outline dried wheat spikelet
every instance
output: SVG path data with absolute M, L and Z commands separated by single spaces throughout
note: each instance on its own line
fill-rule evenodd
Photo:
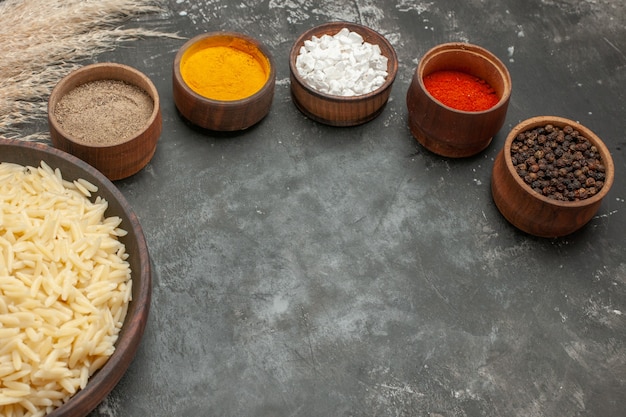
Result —
M 55 84 L 72 70 L 79 66 L 78 62 L 114 48 L 121 43 L 145 37 L 156 37 L 161 36 L 178 37 L 174 34 L 142 28 L 121 28 L 120 24 L 139 15 L 160 13 L 164 11 L 159 2 L 147 0 L 65 0 L 61 2 L 46 0 L 0 0 L 0 56 L 4 57 L 0 61 L 0 136 L 28 140 L 49 140 L 48 132 L 36 133 L 25 136 L 22 132 L 24 124 L 44 119 L 47 112 L 47 99 Z

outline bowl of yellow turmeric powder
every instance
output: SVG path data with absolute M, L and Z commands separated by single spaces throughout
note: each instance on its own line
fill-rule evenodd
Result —
M 211 32 L 198 35 L 186 42 L 176 54 L 173 67 L 173 90 L 174 102 L 181 116 L 197 126 L 214 131 L 237 131 L 246 129 L 261 121 L 269 112 L 273 100 L 275 85 L 275 71 L 270 52 L 261 42 L 247 35 L 235 32 Z

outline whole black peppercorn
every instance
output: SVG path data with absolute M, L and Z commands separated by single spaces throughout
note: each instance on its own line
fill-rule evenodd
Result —
M 568 190 L 574 191 L 575 190 L 580 188 L 581 186 L 581 185 L 580 181 L 576 180 L 574 180 L 570 182 L 568 186 Z
M 559 129 L 559 131 L 555 131 L 557 132 L 556 137 L 556 142 L 559 143 L 563 143 L 565 140 L 565 135 L 562 130 L 561 132 Z
M 511 159 L 519 176 L 532 188 L 537 192 L 547 197 L 561 201 L 578 201 L 597 194 L 604 184 L 606 168 L 602 163 L 596 146 L 571 126 L 558 127 L 551 124 L 547 124 L 518 134 L 511 144 Z
M 585 188 L 581 188 L 577 190 L 576 189 L 575 194 L 576 198 L 581 199 L 581 200 L 587 198 L 588 194 L 586 189 Z

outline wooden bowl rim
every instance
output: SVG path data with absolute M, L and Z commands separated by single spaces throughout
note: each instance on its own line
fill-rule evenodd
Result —
M 371 98 L 383 94 L 394 82 L 397 75 L 398 65 L 398 60 L 396 52 L 394 48 L 388 40 L 381 34 L 375 30 L 367 26 L 353 22 L 339 21 L 332 21 L 311 28 L 302 33 L 293 44 L 290 53 L 289 65 L 291 74 L 298 82 L 302 88 L 306 90 L 309 94 L 328 101 L 341 102 L 355 102 L 366 101 Z M 351 31 L 356 32 L 363 36 L 364 33 L 375 38 L 379 47 L 382 43 L 390 52 L 390 56 L 385 55 L 391 63 L 391 70 L 388 74 L 385 81 L 380 87 L 373 91 L 365 94 L 353 96 L 345 96 L 333 95 L 322 92 L 315 89 L 302 79 L 296 67 L 296 60 L 299 53 L 300 46 L 307 40 L 311 38 L 313 34 L 322 32 L 325 34 L 333 35 L 339 32 L 344 26 Z
M 76 392 L 66 403 L 52 411 L 48 416 L 53 417 L 58 417 L 70 414 L 80 417 L 86 416 L 112 391 L 129 367 L 138 349 L 142 339 L 149 314 L 152 288 L 151 264 L 148 249 L 143 230 L 136 215 L 128 202 L 116 186 L 102 173 L 79 158 L 59 149 L 42 143 L 30 142 L 20 140 L 0 138 L 0 148 L 9 147 L 17 147 L 46 155 L 53 155 L 70 163 L 98 180 L 115 199 L 126 217 L 130 225 L 136 238 L 138 261 L 142 268 L 138 273 L 133 271 L 133 285 L 138 287 L 133 289 L 133 295 L 139 295 L 131 300 L 129 306 L 134 306 L 135 316 L 127 315 L 119 336 L 115 344 L 116 349 L 103 366 L 90 377 L 85 388 Z M 4 156 L 0 156 L 0 162 L 11 162 Z M 37 158 L 45 161 L 45 157 Z M 3 151 L 0 155 L 6 155 Z
M 187 41 L 180 47 L 175 56 L 173 66 L 173 72 L 174 78 L 179 87 L 183 88 L 187 94 L 192 96 L 204 105 L 211 107 L 216 105 L 226 109 L 230 108 L 235 109 L 252 103 L 258 100 L 258 98 L 272 92 L 275 82 L 276 75 L 273 57 L 267 46 L 257 39 L 243 33 L 232 31 L 214 31 L 196 35 Z M 191 89 L 183 79 L 180 69 L 180 64 L 183 56 L 187 50 L 195 44 L 199 42 L 213 37 L 236 38 L 247 42 L 255 46 L 265 57 L 268 60 L 270 72 L 266 81 L 262 87 L 252 95 L 236 100 L 217 100 L 203 96 Z
M 596 203 L 604 198 L 609 192 L 614 180 L 614 174 L 615 170 L 613 160 L 607 147 L 604 143 L 595 133 L 585 126 L 573 120 L 558 116 L 535 116 L 522 121 L 515 126 L 509 133 L 505 140 L 504 146 L 502 150 L 506 167 L 518 185 L 532 198 L 537 199 L 545 203 L 556 207 L 569 208 L 576 208 L 588 206 Z M 523 180 L 516 171 L 511 159 L 511 146 L 513 141 L 517 135 L 533 128 L 547 125 L 552 124 L 561 128 L 567 125 L 569 125 L 586 137 L 591 143 L 597 147 L 605 167 L 605 179 L 604 184 L 600 192 L 588 198 L 577 201 L 563 201 L 551 199 L 536 192 L 527 184 Z
M 157 88 L 147 75 L 135 68 L 130 66 L 113 62 L 104 62 L 86 65 L 71 72 L 60 80 L 53 89 L 48 100 L 48 120 L 52 128 L 58 132 L 65 140 L 85 148 L 90 148 L 105 149 L 110 148 L 114 149 L 120 146 L 136 140 L 144 135 L 157 120 L 160 112 L 160 100 Z M 111 144 L 104 144 L 86 142 L 75 139 L 66 131 L 61 126 L 57 120 L 54 107 L 62 98 L 66 94 L 71 90 L 65 86 L 72 83 L 75 77 L 79 77 L 88 72 L 96 72 L 108 68 L 113 70 L 118 74 L 124 74 L 131 73 L 140 78 L 147 85 L 147 89 L 129 81 L 120 75 L 118 78 L 110 77 L 97 78 L 93 80 L 112 80 L 123 81 L 142 89 L 153 99 L 153 110 L 143 129 L 133 136 L 124 141 Z M 78 87 L 83 84 L 79 84 L 71 89 Z
M 512 92 L 512 80 L 507 67 L 495 54 L 481 46 L 469 43 L 459 42 L 449 42 L 437 45 L 428 50 L 421 58 L 416 69 L 416 73 L 420 87 L 428 97 L 430 97 L 435 103 L 444 108 L 453 112 L 464 114 L 478 115 L 492 112 L 503 106 L 507 105 Z M 497 103 L 489 109 L 478 111 L 467 111 L 454 108 L 447 105 L 436 99 L 426 88 L 423 79 L 424 67 L 431 59 L 438 55 L 450 52 L 461 52 L 479 56 L 485 59 L 497 68 L 504 82 L 504 92 Z

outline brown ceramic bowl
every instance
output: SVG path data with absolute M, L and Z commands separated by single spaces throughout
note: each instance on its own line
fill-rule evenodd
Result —
M 257 40 L 241 33 L 231 32 L 212 32 L 198 35 L 188 41 L 180 48 L 175 57 L 173 67 L 173 93 L 175 105 L 182 116 L 192 123 L 202 128 L 217 131 L 238 131 L 246 129 L 258 123 L 269 113 L 273 99 L 275 87 L 275 69 L 272 56 L 266 46 Z M 209 98 L 194 91 L 185 81 L 181 72 L 181 66 L 189 56 L 201 49 L 216 46 L 227 46 L 252 55 L 266 69 L 268 77 L 264 85 L 255 93 L 247 97 L 235 100 L 218 100 Z
M 414 74 L 406 96 L 410 131 L 420 144 L 432 152 L 445 157 L 456 158 L 473 156 L 486 148 L 491 142 L 494 135 L 501 129 L 505 120 L 512 88 L 510 75 L 506 67 L 494 54 L 479 46 L 463 43 L 446 43 L 434 47 L 422 57 Z M 496 105 L 485 111 L 471 112 L 459 110 L 443 104 L 432 96 L 426 89 L 423 79 L 431 73 L 444 70 L 460 71 L 480 78 L 490 84 L 500 99 Z
M 333 126 L 353 126 L 365 123 L 377 117 L 382 111 L 389 98 L 398 68 L 398 60 L 395 50 L 386 38 L 372 29 L 362 25 L 346 22 L 330 22 L 310 29 L 305 32 L 296 40 L 291 49 L 289 61 L 291 93 L 294 104 L 304 115 L 318 122 Z M 379 45 L 382 54 L 388 59 L 387 77 L 384 84 L 376 90 L 366 94 L 348 97 L 326 94 L 309 86 L 298 73 L 296 62 L 300 49 L 306 41 L 315 36 L 320 37 L 325 34 L 331 36 L 336 34 L 344 28 L 361 35 L 366 43 Z
M 121 226 L 129 233 L 120 239 L 125 245 L 132 272 L 133 285 L 132 296 L 125 321 L 115 345 L 116 349 L 105 365 L 92 376 L 85 388 L 77 392 L 67 403 L 48 414 L 48 417 L 72 416 L 79 417 L 85 416 L 99 404 L 116 385 L 128 368 L 140 344 L 148 318 L 151 298 L 151 270 L 150 259 L 142 228 L 133 210 L 118 189 L 102 173 L 78 158 L 47 145 L 15 140 L 0 139 L 0 162 L 8 162 L 38 167 L 43 159 L 52 169 L 59 168 L 64 178 L 70 180 L 84 178 L 99 188 L 92 198 L 100 196 L 109 201 L 106 216 L 119 216 L 122 220 Z
M 602 200 L 608 193 L 613 183 L 615 170 L 613 161 L 608 149 L 598 136 L 584 126 L 572 120 L 554 116 L 540 116 L 525 120 L 512 129 L 507 137 L 503 148 L 497 156 L 493 167 L 491 185 L 492 193 L 495 204 L 504 217 L 517 228 L 529 234 L 541 237 L 554 238 L 568 235 L 578 230 L 588 223 L 598 210 Z M 518 174 L 512 161 L 511 152 L 511 146 L 513 141 L 519 134 L 549 124 L 561 128 L 567 125 L 572 127 L 583 135 L 597 148 L 605 168 L 605 178 L 603 187 L 594 195 L 585 199 L 576 201 L 558 201 L 547 197 L 532 189 Z
M 131 176 L 144 168 L 153 157 L 162 128 L 162 117 L 159 96 L 156 88 L 148 77 L 134 68 L 125 65 L 114 63 L 98 63 L 85 66 L 67 75 L 54 88 L 49 98 L 48 105 L 48 120 L 53 146 L 78 157 L 99 170 L 109 179 L 113 181 Z M 61 125 L 55 114 L 56 105 L 67 93 L 84 84 L 99 80 L 117 80 L 138 87 L 147 93 L 153 101 L 153 110 L 143 129 L 139 130 L 137 134 L 119 143 L 92 143 L 86 142 L 69 134 Z

